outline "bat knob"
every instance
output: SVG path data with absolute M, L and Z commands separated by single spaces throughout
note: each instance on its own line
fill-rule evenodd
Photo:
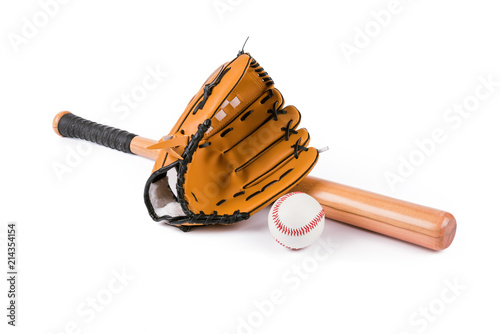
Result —
M 54 117 L 53 122 L 53 128 L 56 134 L 62 137 L 64 137 L 59 131 L 59 122 L 62 117 L 67 114 L 71 114 L 71 112 L 67 111 L 63 111 L 61 112 L 60 112 Z

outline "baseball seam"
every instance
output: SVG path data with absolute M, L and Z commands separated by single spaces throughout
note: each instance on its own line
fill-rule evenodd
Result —
M 273 209 L 272 214 L 273 221 L 277 230 L 286 235 L 293 236 L 300 236 L 304 235 L 308 233 L 317 226 L 323 217 L 325 216 L 324 209 L 321 210 L 310 222 L 303 226 L 299 228 L 294 229 L 290 228 L 283 224 L 279 216 L 279 211 L 278 213 L 279 208 L 283 202 L 290 197 L 301 192 L 293 192 L 284 196 L 277 201 Z
M 282 246 L 288 249 L 293 250 L 298 250 L 298 248 L 293 248 L 282 243 L 282 242 L 275 238 L 275 241 Z

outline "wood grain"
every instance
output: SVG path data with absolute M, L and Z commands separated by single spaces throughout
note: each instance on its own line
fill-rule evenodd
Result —
M 159 150 L 154 150 L 146 148 L 154 144 L 158 143 L 158 141 L 153 140 L 138 136 L 137 136 L 132 139 L 130 147 L 130 150 L 135 154 L 155 161 L 159 154 Z
M 293 190 L 304 192 L 312 196 L 321 203 L 328 218 L 369 230 L 435 250 L 442 250 L 450 246 L 454 238 L 456 230 L 456 220 L 450 213 L 382 195 L 314 177 L 308 176 Z

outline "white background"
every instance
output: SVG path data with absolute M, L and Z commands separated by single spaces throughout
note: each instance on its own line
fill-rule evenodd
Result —
M 382 29 L 370 12 L 388 9 L 390 1 L 219 1 L 229 7 L 222 14 L 216 10 L 214 1 L 70 1 L 59 6 L 45 23 L 39 1 L 2 2 L 0 6 L 1 172 L 1 262 L 6 263 L 5 231 L 8 222 L 17 222 L 19 242 L 18 328 L 6 326 L 6 279 L 0 284 L 2 333 L 33 333 L 417 333 L 498 332 L 499 296 L 498 260 L 500 224 L 497 216 L 500 162 L 498 157 L 500 86 L 459 124 L 444 121 L 446 110 L 474 95 L 482 77 L 500 81 L 499 8 L 493 1 L 401 1 L 397 12 Z M 247 49 L 271 75 L 289 103 L 299 107 L 315 147 L 329 146 L 312 175 L 448 211 L 457 217 L 458 229 L 454 243 L 445 251 L 437 252 L 328 220 L 322 238 L 335 242 L 334 252 L 318 260 L 313 257 L 320 244 L 293 253 L 281 247 L 269 235 L 266 219 L 267 210 L 233 227 L 199 229 L 188 233 L 151 221 L 142 200 L 143 187 L 152 167 L 151 161 L 56 136 L 51 127 L 52 117 L 64 109 L 97 122 L 107 120 L 113 125 L 154 139 L 166 134 L 204 80 L 219 65 L 233 58 L 248 35 Z M 397 171 L 400 156 L 406 159 L 417 149 L 415 141 L 429 138 L 434 128 L 442 128 L 446 136 L 413 172 L 391 190 L 384 173 Z M 132 109 L 117 111 L 122 94 L 131 94 L 148 74 L 148 68 L 168 72 L 160 84 Z M 372 36 L 348 61 L 340 45 L 354 45 L 359 30 L 370 27 Z M 282 302 L 271 307 L 265 302 L 275 290 L 282 291 Z M 114 281 L 114 273 L 123 271 L 132 278 L 122 286 Z M 107 304 L 93 312 L 87 302 L 96 297 Z M 26 20 L 42 26 L 24 38 Z M 309 273 L 299 279 L 289 270 L 305 265 Z M 65 163 L 69 169 L 59 177 L 53 168 Z M 458 292 L 447 291 L 448 284 L 459 284 Z M 255 303 L 268 305 L 266 313 L 259 310 Z M 15 47 L 14 36 L 27 39 Z M 110 293 L 109 282 L 121 292 Z M 429 308 L 429 320 L 419 314 Z M 71 156 L 79 150 L 85 156 Z

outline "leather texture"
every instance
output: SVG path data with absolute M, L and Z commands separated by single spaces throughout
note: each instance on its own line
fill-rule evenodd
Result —
M 274 86 L 274 82 L 268 74 L 250 54 L 241 52 L 236 58 L 216 69 L 190 101 L 187 107 L 169 134 L 149 148 L 162 150 L 154 165 L 153 174 L 146 184 L 145 200 L 151 215 L 156 221 L 165 221 L 171 225 L 188 227 L 212 224 L 230 224 L 247 218 L 285 193 L 306 176 L 318 161 L 318 150 L 308 146 L 310 136 L 306 129 L 297 129 L 301 119 L 299 111 L 293 106 L 285 106 L 283 96 Z M 180 201 L 185 217 L 159 216 L 151 204 L 150 185 L 163 179 L 171 168 L 177 170 L 176 200 Z

